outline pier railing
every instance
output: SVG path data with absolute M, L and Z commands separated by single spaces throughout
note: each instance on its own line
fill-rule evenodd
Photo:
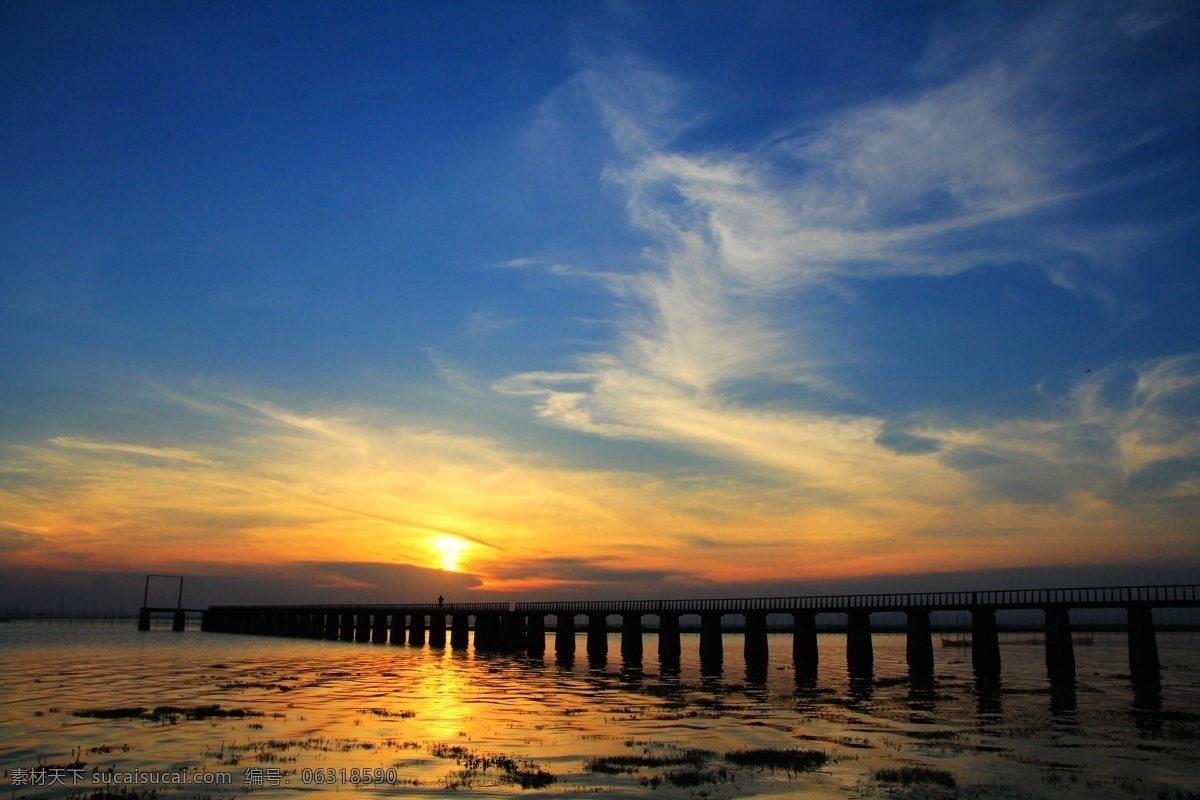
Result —
M 1200 584 L 1172 585 L 901 593 L 812 595 L 755 598 L 563 601 L 436 603 L 349 604 L 231 605 L 212 606 L 211 610 L 221 612 L 268 610 L 282 612 L 345 612 L 477 614 L 514 612 L 527 614 L 588 613 L 624 614 L 789 613 L 801 612 L 834 613 L 922 610 L 933 611 L 955 611 L 985 608 L 997 610 L 1041 609 L 1060 607 L 1078 609 L 1147 606 L 1158 608 L 1179 608 L 1200 607 Z
M 511 604 L 506 602 L 479 603 L 396 603 L 390 604 L 370 603 L 348 604 L 343 603 L 325 604 L 257 605 L 223 605 L 211 606 L 210 610 L 225 612 L 255 611 L 266 610 L 285 612 L 313 612 L 346 611 L 350 612 L 365 611 L 384 613 L 465 613 L 469 614 L 495 612 L 502 613 L 511 610 Z
M 530 613 L 662 613 L 690 614 L 763 612 L 778 613 L 805 611 L 832 613 L 846 613 L 851 611 L 956 610 L 987 608 L 996 610 L 1041 609 L 1058 606 L 1077 608 L 1122 608 L 1141 605 L 1168 608 L 1200 607 L 1200 584 L 1175 585 L 952 592 L 820 595 L 756 598 L 660 600 L 519 602 L 515 604 L 514 611 Z

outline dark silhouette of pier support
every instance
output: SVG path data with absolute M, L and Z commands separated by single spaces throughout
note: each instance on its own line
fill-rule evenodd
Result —
M 1161 667 L 1158 653 L 1152 609 L 1147 606 L 1131 606 L 1127 610 L 1128 652 L 1131 675 L 1135 682 L 1145 682 L 1159 680 Z
M 508 612 L 501 615 L 502 648 L 512 650 L 527 650 L 527 640 L 526 619 L 524 614 L 517 612 Z
M 470 643 L 470 636 L 469 615 L 465 613 L 454 613 L 451 617 L 451 627 L 450 644 L 452 649 L 467 649 Z
M 388 637 L 388 618 L 386 613 L 376 612 L 372 616 L 372 629 L 371 642 L 377 644 L 383 644 L 387 643 Z
M 765 674 L 769 659 L 769 650 L 766 615 L 764 612 L 749 612 L 745 615 L 744 656 L 747 672 L 752 675 Z
M 1066 606 L 1052 606 L 1045 609 L 1045 650 L 1047 673 L 1052 683 L 1072 682 L 1075 677 L 1076 668 L 1069 611 Z
M 356 616 L 355 641 L 360 642 L 368 642 L 370 638 L 370 614 L 365 612 L 360 612 Z
M 475 648 L 480 649 L 499 649 L 502 645 L 500 615 L 491 612 L 476 614 L 475 639 Z
M 575 632 L 575 614 L 559 612 L 556 617 L 555 640 L 555 653 L 561 657 L 573 656 L 576 649 Z
M 344 610 L 340 612 L 340 618 L 339 639 L 342 641 L 353 641 L 354 637 L 354 613 Z
M 642 630 L 642 615 L 633 613 L 622 614 L 621 647 L 621 654 L 623 659 L 629 662 L 640 662 L 643 655 Z
M 324 616 L 324 627 L 323 638 L 327 640 L 338 640 L 338 614 L 335 612 L 327 612 Z
M 669 613 L 664 613 L 660 615 L 658 650 L 660 663 L 675 664 L 679 662 L 682 652 L 680 634 L 679 614 Z
M 590 657 L 600 659 L 607 656 L 608 643 L 607 638 L 607 614 L 588 614 L 587 652 Z
M 978 678 L 991 679 L 999 678 L 1001 665 L 995 610 L 991 608 L 973 607 L 970 612 L 972 616 L 972 643 L 971 641 L 973 671 Z
M 545 651 L 546 647 L 545 626 L 545 619 L 543 614 L 530 614 L 528 618 L 526 636 L 526 646 L 529 654 L 535 656 L 542 655 Z
M 414 646 L 424 646 L 426 638 L 426 616 L 424 612 L 420 612 L 411 614 L 409 629 L 408 644 Z
M 707 672 L 720 672 L 723 662 L 722 619 L 721 613 L 701 613 L 701 626 L 699 652 L 702 671 Z
M 799 677 L 809 679 L 817 677 L 819 661 L 817 642 L 816 613 L 809 611 L 800 611 L 793 614 L 793 661 Z
M 906 631 L 906 658 L 911 678 L 930 679 L 934 671 L 934 660 L 929 609 L 909 609 L 906 613 L 907 618 Z
M 149 631 L 151 627 L 151 617 L 153 613 L 168 612 L 172 614 L 172 630 L 176 632 L 184 632 L 186 625 L 186 610 L 182 607 L 183 584 L 183 576 L 179 575 L 146 574 L 142 607 L 139 608 L 139 613 L 137 627 L 139 631 Z M 153 607 L 149 606 L 149 589 L 152 578 L 175 579 L 179 580 L 177 605 L 173 608 Z
M 431 648 L 444 648 L 446 644 L 446 616 L 444 612 L 432 612 L 430 615 L 430 624 L 428 638 L 429 644 Z
M 852 611 L 848 614 L 847 625 L 847 660 L 850 673 L 852 677 L 869 677 L 873 672 L 873 648 L 871 636 L 870 611 Z
M 405 644 L 407 636 L 407 615 L 402 612 L 396 612 L 391 615 L 390 643 L 396 645 Z

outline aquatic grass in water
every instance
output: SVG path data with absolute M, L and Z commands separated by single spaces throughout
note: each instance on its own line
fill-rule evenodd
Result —
M 519 762 L 511 757 L 503 755 L 480 753 L 461 746 L 436 743 L 428 750 L 434 757 L 452 760 L 464 769 L 457 779 L 448 783 L 448 788 L 471 787 L 480 774 L 495 771 L 503 782 L 519 785 L 523 789 L 534 789 L 543 788 L 552 784 L 557 780 L 555 775 L 539 767 L 532 761 Z
M 416 712 L 412 710 L 391 711 L 384 708 L 371 708 L 358 712 L 361 714 L 370 714 L 382 718 L 389 718 L 410 719 L 416 717 Z
M 792 772 L 807 772 L 814 771 L 825 765 L 829 755 L 822 751 L 813 750 L 762 748 L 761 749 L 739 750 L 726 754 L 726 759 L 732 763 L 741 766 L 755 766 L 786 770 Z
M 181 720 L 205 720 L 215 718 L 225 718 L 242 719 L 250 717 L 262 717 L 262 713 L 242 708 L 223 709 L 219 704 L 187 707 L 175 706 L 157 706 L 151 709 L 143 707 L 127 707 L 84 709 L 71 712 L 72 716 L 84 718 L 107 719 L 141 719 L 151 722 L 174 724 Z
M 880 783 L 895 784 L 906 786 L 918 784 L 931 784 L 953 789 L 957 786 L 957 782 L 953 774 L 948 771 L 923 767 L 906 766 L 898 768 L 887 768 L 875 771 L 873 775 L 874 779 Z
M 704 770 L 694 769 L 673 771 L 666 773 L 663 777 L 666 782 L 681 788 L 691 788 L 703 785 L 732 782 L 735 776 L 724 767 L 713 770 Z

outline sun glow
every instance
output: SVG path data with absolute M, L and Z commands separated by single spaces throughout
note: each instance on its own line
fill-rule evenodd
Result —
M 467 548 L 469 543 L 459 538 L 447 535 L 435 537 L 429 544 L 437 556 L 439 568 L 446 571 L 457 572 L 459 567 L 459 562 L 462 552 Z

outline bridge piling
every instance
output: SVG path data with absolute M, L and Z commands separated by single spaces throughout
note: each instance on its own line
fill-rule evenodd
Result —
M 446 644 L 446 616 L 444 612 L 434 612 L 430 614 L 430 622 L 428 640 L 431 648 L 444 648 Z
M 748 672 L 759 673 L 765 673 L 769 659 L 769 649 L 766 618 L 765 612 L 747 612 L 745 616 L 744 649 L 744 659 Z
M 526 636 L 526 645 L 528 652 L 531 656 L 539 656 L 544 654 L 546 648 L 545 621 L 544 615 L 533 613 L 528 616 Z
M 606 657 L 608 648 L 607 635 L 607 614 L 597 613 L 588 615 L 587 652 L 590 657 L 600 659 Z
M 929 609 L 909 609 L 905 612 L 907 616 L 906 657 L 910 676 L 920 678 L 932 677 L 934 670 L 934 660 Z
M 324 616 L 324 625 L 323 638 L 327 640 L 337 640 L 338 636 L 338 616 L 336 612 L 327 612 Z
M 722 615 L 718 613 L 707 612 L 701 614 L 701 626 L 699 650 L 702 670 L 707 671 L 720 671 L 723 661 L 722 620 Z
M 637 613 L 624 613 L 622 617 L 621 642 L 621 650 L 622 658 L 629 662 L 640 662 L 643 655 L 642 630 L 642 615 Z
M 377 644 L 386 644 L 388 637 L 388 614 L 377 609 L 372 615 L 372 627 L 371 642 Z
M 1045 610 L 1045 651 L 1048 676 L 1052 683 L 1071 682 L 1075 679 L 1076 670 L 1069 610 L 1066 606 L 1051 606 Z
M 679 614 L 666 612 L 659 615 L 659 631 L 658 652 L 660 663 L 677 664 L 681 656 L 681 648 Z
M 555 635 L 555 652 L 559 657 L 573 656 L 576 650 L 575 631 L 575 614 L 568 612 L 558 612 L 556 616 Z
M 798 611 L 793 613 L 793 662 L 797 672 L 797 676 L 807 679 L 816 678 L 818 670 L 818 659 L 816 617 L 815 612 L 807 611 Z
M 499 615 L 489 612 L 477 614 L 475 626 L 475 649 L 480 650 L 498 649 L 501 645 Z
M 469 614 L 456 612 L 451 615 L 451 627 L 450 644 L 452 649 L 466 649 L 469 645 L 470 641 L 469 630 Z
M 870 612 L 857 610 L 849 612 L 847 622 L 847 660 L 850 673 L 852 677 L 869 677 L 873 672 L 873 648 L 871 635 Z
M 356 615 L 355 641 L 362 643 L 370 640 L 370 613 L 360 609 Z
M 501 615 L 501 623 L 502 647 L 511 650 L 525 650 L 527 646 L 527 631 L 525 615 L 518 612 L 508 612 Z
M 1001 668 L 997 624 L 994 609 L 974 606 L 971 610 L 972 620 L 972 659 L 973 671 L 977 677 L 991 679 L 999 677 Z
M 354 614 L 346 609 L 340 612 L 340 626 L 339 637 L 341 641 L 353 641 L 354 637 Z
M 426 637 L 426 624 L 424 612 L 412 613 L 410 623 L 408 644 L 414 646 L 424 646 Z
M 1159 678 L 1161 668 L 1158 654 L 1152 609 L 1148 606 L 1132 606 L 1127 609 L 1128 656 L 1131 675 L 1135 682 L 1153 681 Z

